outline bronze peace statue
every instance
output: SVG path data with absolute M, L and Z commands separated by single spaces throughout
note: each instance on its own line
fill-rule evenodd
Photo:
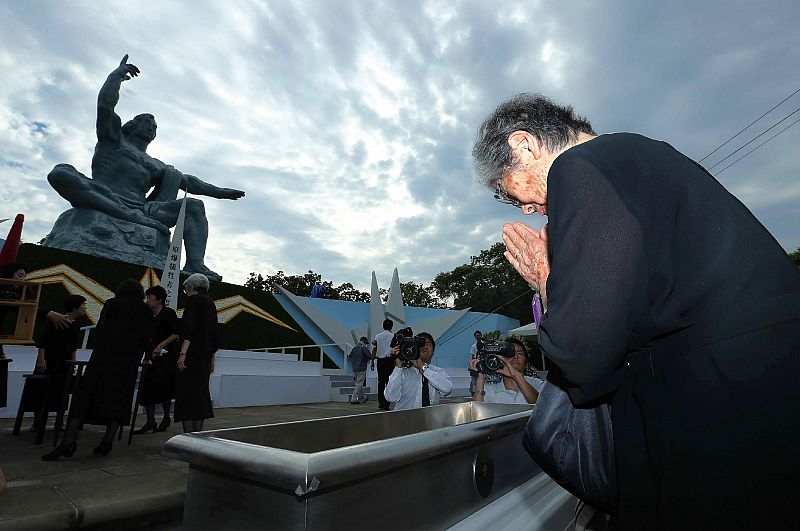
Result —
M 87 177 L 68 164 L 58 164 L 48 175 L 49 184 L 74 207 L 61 214 L 50 233 L 41 243 L 46 246 L 61 248 L 148 266 L 163 267 L 169 246 L 169 228 L 176 225 L 182 200 L 177 198 L 179 190 L 215 198 L 236 200 L 246 195 L 243 191 L 215 186 L 149 156 L 145 151 L 156 135 L 156 120 L 151 114 L 140 114 L 123 125 L 114 109 L 119 100 L 121 83 L 139 75 L 139 69 L 129 62 L 126 54 L 117 68 L 109 74 L 98 95 L 96 128 L 97 140 L 91 166 L 92 178 Z M 217 280 L 222 278 L 204 265 L 204 258 L 208 234 L 208 224 L 202 200 L 187 198 L 184 232 L 186 263 L 183 270 L 192 273 L 199 272 Z

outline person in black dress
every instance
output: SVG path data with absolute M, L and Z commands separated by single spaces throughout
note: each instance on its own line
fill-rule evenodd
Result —
M 106 425 L 106 432 L 101 442 L 92 452 L 98 455 L 107 455 L 111 450 L 114 435 L 119 427 L 129 424 L 132 405 L 133 393 L 140 362 L 146 350 L 153 317 L 150 309 L 144 302 L 144 289 L 135 279 L 127 279 L 118 287 L 115 297 L 106 301 L 100 314 L 95 332 L 95 346 L 83 377 L 72 401 L 64 441 L 50 453 L 42 456 L 42 460 L 51 461 L 63 456 L 71 456 L 75 452 L 78 431 L 83 423 Z
M 38 352 L 34 374 L 48 374 L 51 392 L 47 402 L 56 407 L 61 398 L 61 393 L 68 370 L 67 360 L 76 360 L 76 353 L 80 340 L 80 328 L 76 320 L 86 314 L 86 298 L 77 294 L 66 297 L 63 306 L 70 323 L 68 327 L 60 329 L 51 321 L 47 321 L 45 328 L 37 344 Z M 35 412 L 32 431 L 39 425 L 38 412 Z
M 159 432 L 165 431 L 171 424 L 170 416 L 171 402 L 175 395 L 175 375 L 177 371 L 177 360 L 179 347 L 178 340 L 178 319 L 175 311 L 163 304 L 167 296 L 166 291 L 162 286 L 158 285 L 146 290 L 146 301 L 153 314 L 153 323 L 151 340 L 146 359 L 151 364 L 147 373 L 140 398 L 140 403 L 145 407 L 147 415 L 147 422 L 134 434 L 143 434 L 150 431 Z M 163 406 L 164 416 L 161 422 L 157 427 L 155 420 L 155 406 L 159 403 Z
M 181 322 L 181 335 L 182 339 L 180 353 L 177 362 L 175 419 L 182 422 L 184 432 L 202 431 L 204 419 L 214 417 L 210 396 L 209 383 L 210 374 L 214 371 L 215 354 L 217 350 L 217 314 L 214 302 L 208 295 L 209 283 L 208 278 L 199 273 L 194 273 L 184 283 L 184 291 L 188 298 Z

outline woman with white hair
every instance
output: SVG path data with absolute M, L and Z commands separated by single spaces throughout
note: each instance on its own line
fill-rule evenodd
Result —
M 174 419 L 182 422 L 184 432 L 202 431 L 204 418 L 214 418 L 209 389 L 209 378 L 214 369 L 214 360 L 218 345 L 216 308 L 212 299 L 208 296 L 209 280 L 204 274 L 196 273 L 188 277 L 183 285 L 183 289 L 188 298 L 181 322 L 182 340 L 179 357 L 177 361 L 178 373 L 176 379 Z

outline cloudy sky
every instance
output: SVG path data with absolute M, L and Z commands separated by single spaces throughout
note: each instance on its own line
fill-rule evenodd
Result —
M 396 264 L 404 281 L 430 282 L 437 272 L 450 270 L 500 239 L 502 222 L 524 219 L 537 228 L 546 220 L 497 203 L 470 178 L 469 150 L 478 124 L 499 101 L 517 92 L 536 91 L 573 105 L 599 132 L 632 131 L 665 141 L 698 160 L 800 86 L 800 3 L 792 0 L 757 3 L 732 1 L 411 1 L 332 0 L 300 1 L 9 1 L 0 5 L 0 218 L 26 213 L 24 240 L 37 242 L 69 204 L 47 185 L 46 175 L 55 164 L 67 161 L 88 175 L 95 141 L 96 92 L 126 52 L 142 74 L 124 84 L 117 112 L 124 121 L 143 111 L 156 115 L 159 135 L 147 152 L 165 162 L 217 185 L 244 189 L 248 195 L 241 201 L 205 200 L 211 228 L 206 263 L 230 282 L 243 283 L 250 271 L 300 273 L 311 268 L 336 283 L 348 281 L 367 291 L 372 269 L 387 288 Z M 718 179 L 754 212 L 788 251 L 800 246 L 800 123 L 722 173 Z M 800 106 L 799 93 L 706 162 L 707 167 Z M 742 151 L 739 156 L 799 117 L 798 113 Z

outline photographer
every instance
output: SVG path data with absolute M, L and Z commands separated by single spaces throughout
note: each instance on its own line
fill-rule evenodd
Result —
M 429 406 L 438 404 L 440 396 L 448 396 L 452 389 L 452 383 L 448 374 L 442 369 L 430 364 L 435 348 L 435 342 L 430 333 L 422 332 L 412 339 L 419 340 L 419 358 L 406 361 L 400 356 L 402 345 L 392 348 L 392 355 L 399 355 L 395 360 L 395 366 L 384 392 L 386 399 L 395 404 L 394 410 L 403 410 Z
M 502 363 L 502 367 L 494 371 L 502 376 L 502 381 L 494 383 L 486 381 L 486 372 L 480 371 L 476 380 L 476 389 L 473 395 L 473 400 L 490 403 L 533 404 L 537 401 L 539 394 L 544 382 L 537 378 L 525 376 L 524 371 L 528 360 L 527 350 L 522 342 L 515 338 L 509 338 L 506 343 L 512 345 L 514 350 L 513 357 L 505 357 L 502 352 L 497 358 Z M 480 357 L 470 360 L 470 370 L 478 370 L 480 365 Z

